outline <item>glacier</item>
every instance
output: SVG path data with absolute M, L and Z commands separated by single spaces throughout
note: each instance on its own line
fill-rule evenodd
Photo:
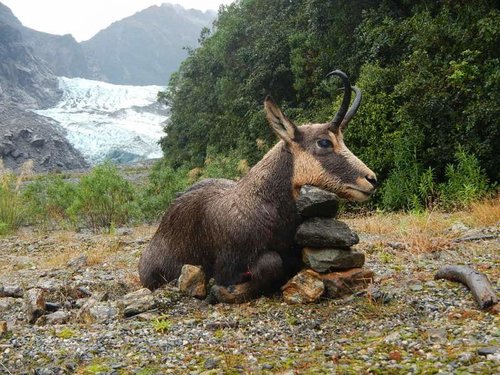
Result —
M 147 159 L 158 158 L 162 156 L 161 148 L 158 143 L 161 137 L 165 135 L 163 131 L 164 124 L 169 115 L 168 108 L 156 101 L 157 93 L 166 88 L 159 86 L 139 86 L 117 85 L 104 82 L 78 78 L 59 77 L 59 87 L 62 91 L 61 99 L 54 107 L 35 111 L 37 114 L 48 117 L 56 121 L 65 129 L 67 139 L 75 148 L 81 152 L 87 162 L 93 165 L 109 160 L 118 163 L 128 163 Z

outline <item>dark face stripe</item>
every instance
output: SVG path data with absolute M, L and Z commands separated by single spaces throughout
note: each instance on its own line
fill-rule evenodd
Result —
M 314 124 L 299 127 L 302 138 L 298 143 L 299 148 L 303 150 L 314 159 L 314 163 L 307 157 L 309 164 L 318 164 L 317 168 L 311 165 L 310 171 L 301 173 L 311 173 L 311 176 L 301 176 L 301 180 L 314 182 L 319 186 L 335 192 L 340 195 L 347 194 L 346 191 L 353 188 L 365 191 L 370 191 L 374 189 L 364 177 L 368 175 L 374 175 L 372 171 L 360 160 L 344 145 L 343 140 L 342 133 L 335 134 L 329 131 L 327 124 Z M 333 147 L 327 148 L 318 146 L 318 141 L 323 139 L 332 141 Z M 306 158 L 299 151 L 297 157 Z

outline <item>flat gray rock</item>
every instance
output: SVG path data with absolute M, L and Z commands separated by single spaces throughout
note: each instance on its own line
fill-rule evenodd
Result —
M 93 322 L 106 322 L 110 321 L 114 319 L 118 316 L 118 310 L 114 303 L 110 302 L 99 302 L 92 306 L 89 310 L 89 314 Z
M 53 325 L 60 324 L 64 324 L 68 322 L 71 316 L 68 312 L 60 310 L 43 316 L 39 318 L 36 322 L 37 325 L 42 325 L 46 324 Z
M 315 217 L 305 220 L 298 228 L 295 237 L 295 242 L 302 246 L 320 248 L 347 248 L 359 243 L 359 236 L 354 232 L 344 223 L 332 218 L 326 218 Z
M 365 255 L 363 253 L 348 249 L 331 249 L 327 248 L 323 249 L 305 248 L 303 250 L 303 262 L 316 271 L 322 273 L 330 271 L 345 270 L 353 268 L 360 268 L 364 265 L 365 259 Z
M 122 301 L 121 301 L 124 307 L 123 309 L 123 313 L 125 317 L 129 317 L 154 309 L 156 306 L 156 301 L 151 291 L 147 287 L 139 290 L 129 293 L 123 297 Z
M 339 205 L 339 199 L 337 195 L 318 188 L 313 186 L 306 185 L 301 188 L 299 197 L 296 203 L 298 213 L 303 217 L 335 217 L 338 211 Z
M 1 286 L 0 284 L 0 297 L 5 297 L 22 298 L 24 293 L 23 292 L 22 288 L 18 285 L 13 284 L 15 285 L 7 285 Z

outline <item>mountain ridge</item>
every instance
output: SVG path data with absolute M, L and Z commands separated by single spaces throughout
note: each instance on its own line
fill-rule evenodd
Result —
M 202 27 L 210 27 L 217 13 L 212 11 L 203 12 L 195 9 L 186 9 L 179 5 L 166 3 L 151 6 L 113 23 L 100 31 L 89 40 L 77 42 L 71 34 L 57 35 L 35 30 L 23 25 L 9 8 L 0 2 L 0 23 L 8 25 L 20 31 L 27 46 L 31 48 L 34 55 L 44 60 L 47 66 L 55 75 L 73 78 L 77 77 L 108 82 L 116 84 L 135 85 L 166 85 L 171 74 L 179 68 L 181 62 L 188 56 L 187 48 L 196 48 Z
M 147 85 L 166 85 L 171 74 L 177 70 L 180 64 L 189 55 L 185 47 L 192 48 L 197 46 L 200 33 L 204 26 L 209 26 L 216 14 L 212 12 L 202 12 L 194 9 L 186 10 L 180 6 L 165 3 L 159 6 L 154 5 L 121 20 L 116 21 L 90 39 L 81 43 L 84 50 L 87 54 L 94 56 L 96 62 L 107 82 L 118 84 Z

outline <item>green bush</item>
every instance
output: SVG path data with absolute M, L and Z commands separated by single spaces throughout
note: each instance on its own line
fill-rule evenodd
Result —
M 433 168 L 423 169 L 417 160 L 415 153 L 396 148 L 395 155 L 395 165 L 387 180 L 383 185 L 382 192 L 382 205 L 383 209 L 396 210 L 400 209 L 420 211 L 433 207 L 437 202 L 441 208 L 448 210 L 466 207 L 471 203 L 484 197 L 488 192 L 490 188 L 486 174 L 481 167 L 477 158 L 472 154 L 467 152 L 460 146 L 455 154 L 455 163 L 446 165 L 446 181 L 440 184 L 436 184 L 436 180 Z
M 240 158 L 254 165 L 263 154 L 255 142 L 258 138 L 269 146 L 277 140 L 265 123 L 262 107 L 264 96 L 271 94 L 291 119 L 300 123 L 304 121 L 319 122 L 331 119 L 337 108 L 341 94 L 337 89 L 339 80 L 324 80 L 325 74 L 332 69 L 343 69 L 355 84 L 363 90 L 363 104 L 346 133 L 346 143 L 385 183 L 373 203 L 380 208 L 420 210 L 435 204 L 439 192 L 438 185 L 445 183 L 453 173 L 446 165 L 455 164 L 454 157 L 459 144 L 474 152 L 479 164 L 492 182 L 499 179 L 499 172 L 500 60 L 497 53 L 500 34 L 500 7 L 490 0 L 468 1 L 378 1 L 360 2 L 352 1 L 281 0 L 277 1 L 240 1 L 221 9 L 212 30 L 205 30 L 200 39 L 200 48 L 193 50 L 170 80 L 169 89 L 159 96 L 170 105 L 171 115 L 162 144 L 164 155 L 172 167 L 203 168 L 205 175 L 231 177 L 237 176 L 229 150 L 238 150 Z M 394 147 L 410 138 L 405 155 L 394 156 Z M 461 195 L 475 196 L 475 188 L 469 186 Z M 466 198 L 451 194 L 461 200 Z
M 414 208 L 419 201 L 419 195 L 418 186 L 422 172 L 422 167 L 417 157 L 416 146 L 419 142 L 419 136 L 406 129 L 396 132 L 396 137 L 392 148 L 386 152 L 390 153 L 392 161 L 392 166 L 389 175 L 382 185 L 381 190 L 381 201 L 383 209 L 394 210 L 403 209 L 408 210 Z
M 478 160 L 475 155 L 466 152 L 463 147 L 459 147 L 455 155 L 456 164 L 449 164 L 446 168 L 446 173 L 447 181 L 440 185 L 441 198 L 441 202 L 444 208 L 448 209 L 453 208 L 462 208 L 479 199 L 485 196 L 489 188 L 487 176 L 481 167 Z
M 0 235 L 4 235 L 15 230 L 24 223 L 28 213 L 25 203 L 22 196 L 22 185 L 26 178 L 31 172 L 32 163 L 28 162 L 21 169 L 20 173 L 16 174 L 4 167 L 2 162 L 0 159 Z
M 155 164 L 149 178 L 148 182 L 144 188 L 140 198 L 140 204 L 143 215 L 148 220 L 156 220 L 163 214 L 177 194 L 183 191 L 190 185 L 201 179 L 208 178 L 222 178 L 237 179 L 246 174 L 249 168 L 247 161 L 245 159 L 241 159 L 239 150 L 232 150 L 225 154 L 219 154 L 209 150 L 203 168 L 195 168 L 189 171 L 185 168 L 173 169 L 165 159 Z
M 89 174 L 82 177 L 77 187 L 75 199 L 68 211 L 76 223 L 81 221 L 93 230 L 97 231 L 103 228 L 109 230 L 113 227 L 126 224 L 139 215 L 133 186 L 119 174 L 117 168 L 110 163 L 106 163 L 95 167 Z
M 224 154 L 219 154 L 212 152 L 209 147 L 209 150 L 204 166 L 202 174 L 202 178 L 224 178 L 236 180 L 248 172 L 249 167 L 247 162 L 245 159 L 241 159 L 241 153 L 236 149 Z
M 155 164 L 149 176 L 148 182 L 142 191 L 140 198 L 140 204 L 142 213 L 147 220 L 156 220 L 167 208 L 175 197 L 176 193 L 185 190 L 189 183 L 186 169 L 175 170 L 165 164 L 163 160 Z
M 435 178 L 434 170 L 430 167 L 420 175 L 420 181 L 418 187 L 419 201 L 424 205 L 412 207 L 416 210 L 421 210 L 424 208 L 428 209 L 433 207 L 436 203 L 438 197 L 438 193 Z
M 73 183 L 65 181 L 62 175 L 49 174 L 41 177 L 29 183 L 23 191 L 23 196 L 28 205 L 30 214 L 29 220 L 31 224 L 45 225 L 52 227 L 70 222 L 70 218 L 68 210 L 74 202 L 76 198 L 76 194 L 77 186 Z

